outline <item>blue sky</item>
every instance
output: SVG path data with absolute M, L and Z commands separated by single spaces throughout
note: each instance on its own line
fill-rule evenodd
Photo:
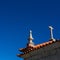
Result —
M 60 39 L 60 1 L 56 0 L 49 0 L 51 1 L 45 0 L 41 0 L 43 1 L 37 0 L 8 0 L 10 1 L 6 0 L 2 0 L 1 2 L 0 0 L 0 60 L 23 60 L 23 59 L 16 56 L 16 54 L 21 53 L 17 50 L 20 48 L 21 48 L 25 47 L 28 41 L 27 39 L 28 39 L 29 34 L 29 30 L 31 29 L 33 33 L 34 41 L 35 44 L 38 44 L 49 40 L 50 38 L 50 32 L 48 26 L 50 25 L 54 27 L 54 32 L 53 30 L 54 34 L 54 38 L 56 39 Z

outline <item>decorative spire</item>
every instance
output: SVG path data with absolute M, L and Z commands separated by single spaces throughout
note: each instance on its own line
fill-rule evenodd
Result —
M 29 39 L 32 40 L 33 40 L 32 33 L 31 29 L 30 32 Z
M 56 40 L 53 38 L 53 27 L 51 26 L 49 26 L 50 32 L 50 39 L 54 41 Z
M 28 41 L 29 39 L 28 44 L 29 46 L 34 45 L 33 41 L 31 41 L 35 38 L 32 37 L 32 31 L 30 29 L 29 36 Z

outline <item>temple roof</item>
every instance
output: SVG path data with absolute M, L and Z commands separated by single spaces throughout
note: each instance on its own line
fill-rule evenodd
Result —
M 58 42 L 60 42 L 60 40 L 56 40 L 56 41 L 51 40 L 47 42 L 45 42 L 37 45 L 31 46 L 27 46 L 26 48 L 22 48 L 18 50 L 24 53 L 20 54 L 17 55 L 20 57 L 21 57 L 21 56 L 30 52 L 44 47 L 51 44 Z
M 26 47 L 24 48 L 19 49 L 20 52 L 22 52 L 22 54 L 18 54 L 19 57 L 21 57 L 26 54 L 32 51 L 45 47 L 54 43 L 59 42 L 60 42 L 60 40 L 58 40 L 54 39 L 53 34 L 53 27 L 51 26 L 49 26 L 50 32 L 50 40 L 46 42 L 40 44 L 34 45 L 33 40 L 32 42 L 33 38 L 32 35 L 32 31 L 30 30 L 29 34 L 28 43 Z

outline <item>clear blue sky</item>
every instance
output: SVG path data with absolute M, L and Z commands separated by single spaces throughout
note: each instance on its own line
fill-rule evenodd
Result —
M 17 50 L 20 48 L 25 47 L 28 41 L 27 38 L 28 40 L 29 32 L 30 29 L 33 31 L 34 43 L 37 44 L 47 41 L 50 39 L 50 32 L 48 26 L 51 25 L 54 27 L 54 32 L 53 30 L 54 34 L 54 38 L 56 39 L 60 39 L 60 1 L 56 0 L 41 0 L 43 1 L 39 0 L 3 0 L 1 1 L 0 2 L 0 60 L 24 60 L 22 59 L 17 57 L 16 54 L 21 53 Z

